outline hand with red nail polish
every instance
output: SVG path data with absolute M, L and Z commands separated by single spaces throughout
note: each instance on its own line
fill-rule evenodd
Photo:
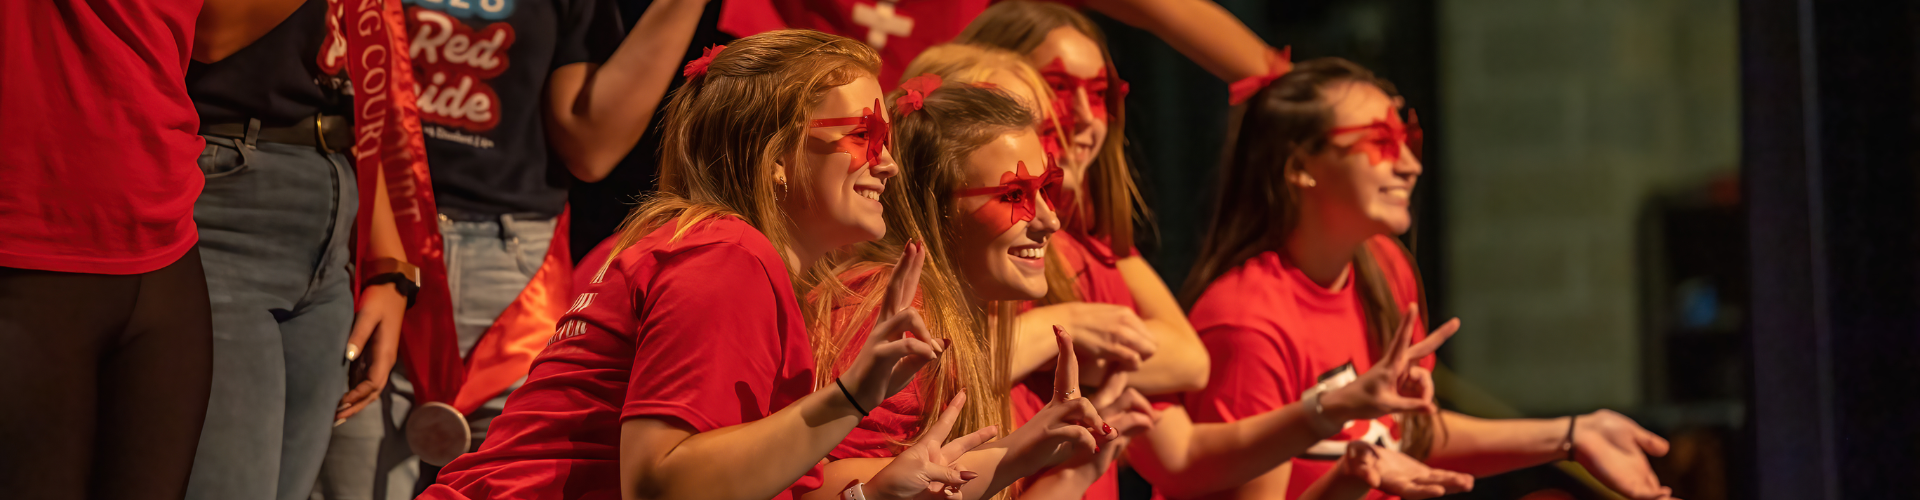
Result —
M 838 379 L 859 400 L 862 408 L 876 408 L 882 401 L 903 389 L 923 366 L 939 358 L 940 354 L 951 345 L 951 340 L 935 338 L 918 312 L 911 306 L 916 295 L 926 256 L 926 249 L 916 241 L 904 246 L 900 259 L 895 266 L 882 302 L 881 320 L 877 322 L 854 362 Z
M 1055 332 L 1058 349 L 1053 399 L 1027 422 L 1005 439 L 1009 452 L 1003 462 L 1013 465 L 1012 469 L 1024 476 L 1071 461 L 1084 461 L 1103 451 L 1110 452 L 1118 448 L 1108 443 L 1119 437 L 1121 433 L 1105 431 L 1112 428 L 1098 410 L 1093 400 L 1082 396 L 1078 378 L 1079 372 L 1070 334 L 1056 326 Z
M 961 486 L 979 476 L 975 471 L 958 470 L 956 462 L 965 454 L 997 436 L 998 427 L 990 426 L 950 441 L 945 439 L 952 430 L 966 400 L 966 392 L 961 392 L 941 411 L 938 419 L 917 442 L 898 455 L 862 487 L 868 498 L 875 500 L 935 500 L 961 500 Z

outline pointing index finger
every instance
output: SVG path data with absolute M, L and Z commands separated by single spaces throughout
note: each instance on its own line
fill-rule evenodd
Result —
M 1053 401 L 1060 401 L 1073 399 L 1079 389 L 1077 360 L 1073 349 L 1071 336 L 1061 327 L 1057 325 L 1053 327 L 1056 337 L 1058 351 L 1055 378 Z

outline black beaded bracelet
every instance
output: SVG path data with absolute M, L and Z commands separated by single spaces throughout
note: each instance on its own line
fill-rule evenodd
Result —
M 1575 452 L 1577 445 L 1574 440 L 1575 428 L 1577 421 L 1578 415 L 1574 415 L 1570 417 L 1569 427 L 1567 432 L 1566 443 L 1567 452 L 1566 461 L 1575 461 Z
M 840 379 L 836 378 L 835 380 L 836 384 L 846 398 L 863 417 L 868 416 L 869 412 L 862 407 Z

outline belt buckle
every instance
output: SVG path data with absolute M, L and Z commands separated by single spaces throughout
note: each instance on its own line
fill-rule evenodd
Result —
M 325 137 L 325 133 L 322 119 L 323 115 L 316 113 L 313 118 L 315 127 L 316 143 L 321 151 L 328 153 L 336 152 L 327 143 Z

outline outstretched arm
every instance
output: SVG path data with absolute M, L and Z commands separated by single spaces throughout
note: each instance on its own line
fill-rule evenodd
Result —
M 1647 456 L 1664 456 L 1670 446 L 1666 440 L 1644 429 L 1626 417 L 1607 409 L 1576 417 L 1549 419 L 1482 419 L 1452 412 L 1443 412 L 1444 439 L 1437 439 L 1427 462 L 1435 467 L 1486 476 L 1566 458 L 1569 454 L 1568 441 L 1570 424 L 1574 459 L 1604 484 L 1625 496 L 1638 500 L 1668 499 L 1672 489 L 1662 486 L 1652 471 Z
M 1227 83 L 1265 74 L 1269 71 L 1266 54 L 1271 48 L 1235 16 L 1214 2 L 1207 0 L 1088 0 L 1087 6 L 1119 21 L 1151 32 L 1216 76 Z
M 1408 322 L 1397 332 L 1391 346 L 1371 368 L 1354 381 L 1338 389 L 1231 422 L 1194 424 L 1182 406 L 1166 409 L 1159 424 L 1130 456 L 1142 475 L 1173 497 L 1190 497 L 1237 487 L 1264 475 L 1302 453 L 1317 442 L 1338 433 L 1341 422 L 1376 418 L 1387 414 L 1410 411 L 1434 411 L 1430 376 L 1414 362 L 1431 354 L 1457 330 L 1459 323 L 1456 319 L 1442 325 L 1418 344 L 1406 345 L 1417 322 Z M 1259 348 L 1260 343 L 1250 342 L 1233 347 L 1248 352 Z
M 706 5 L 707 0 L 656 0 L 651 4 L 605 64 L 573 63 L 554 70 L 548 83 L 547 108 L 548 138 L 570 172 L 577 178 L 591 183 L 603 179 L 634 146 L 652 121 L 653 114 L 665 95 Z M 614 12 L 595 12 L 600 16 L 613 16 Z

